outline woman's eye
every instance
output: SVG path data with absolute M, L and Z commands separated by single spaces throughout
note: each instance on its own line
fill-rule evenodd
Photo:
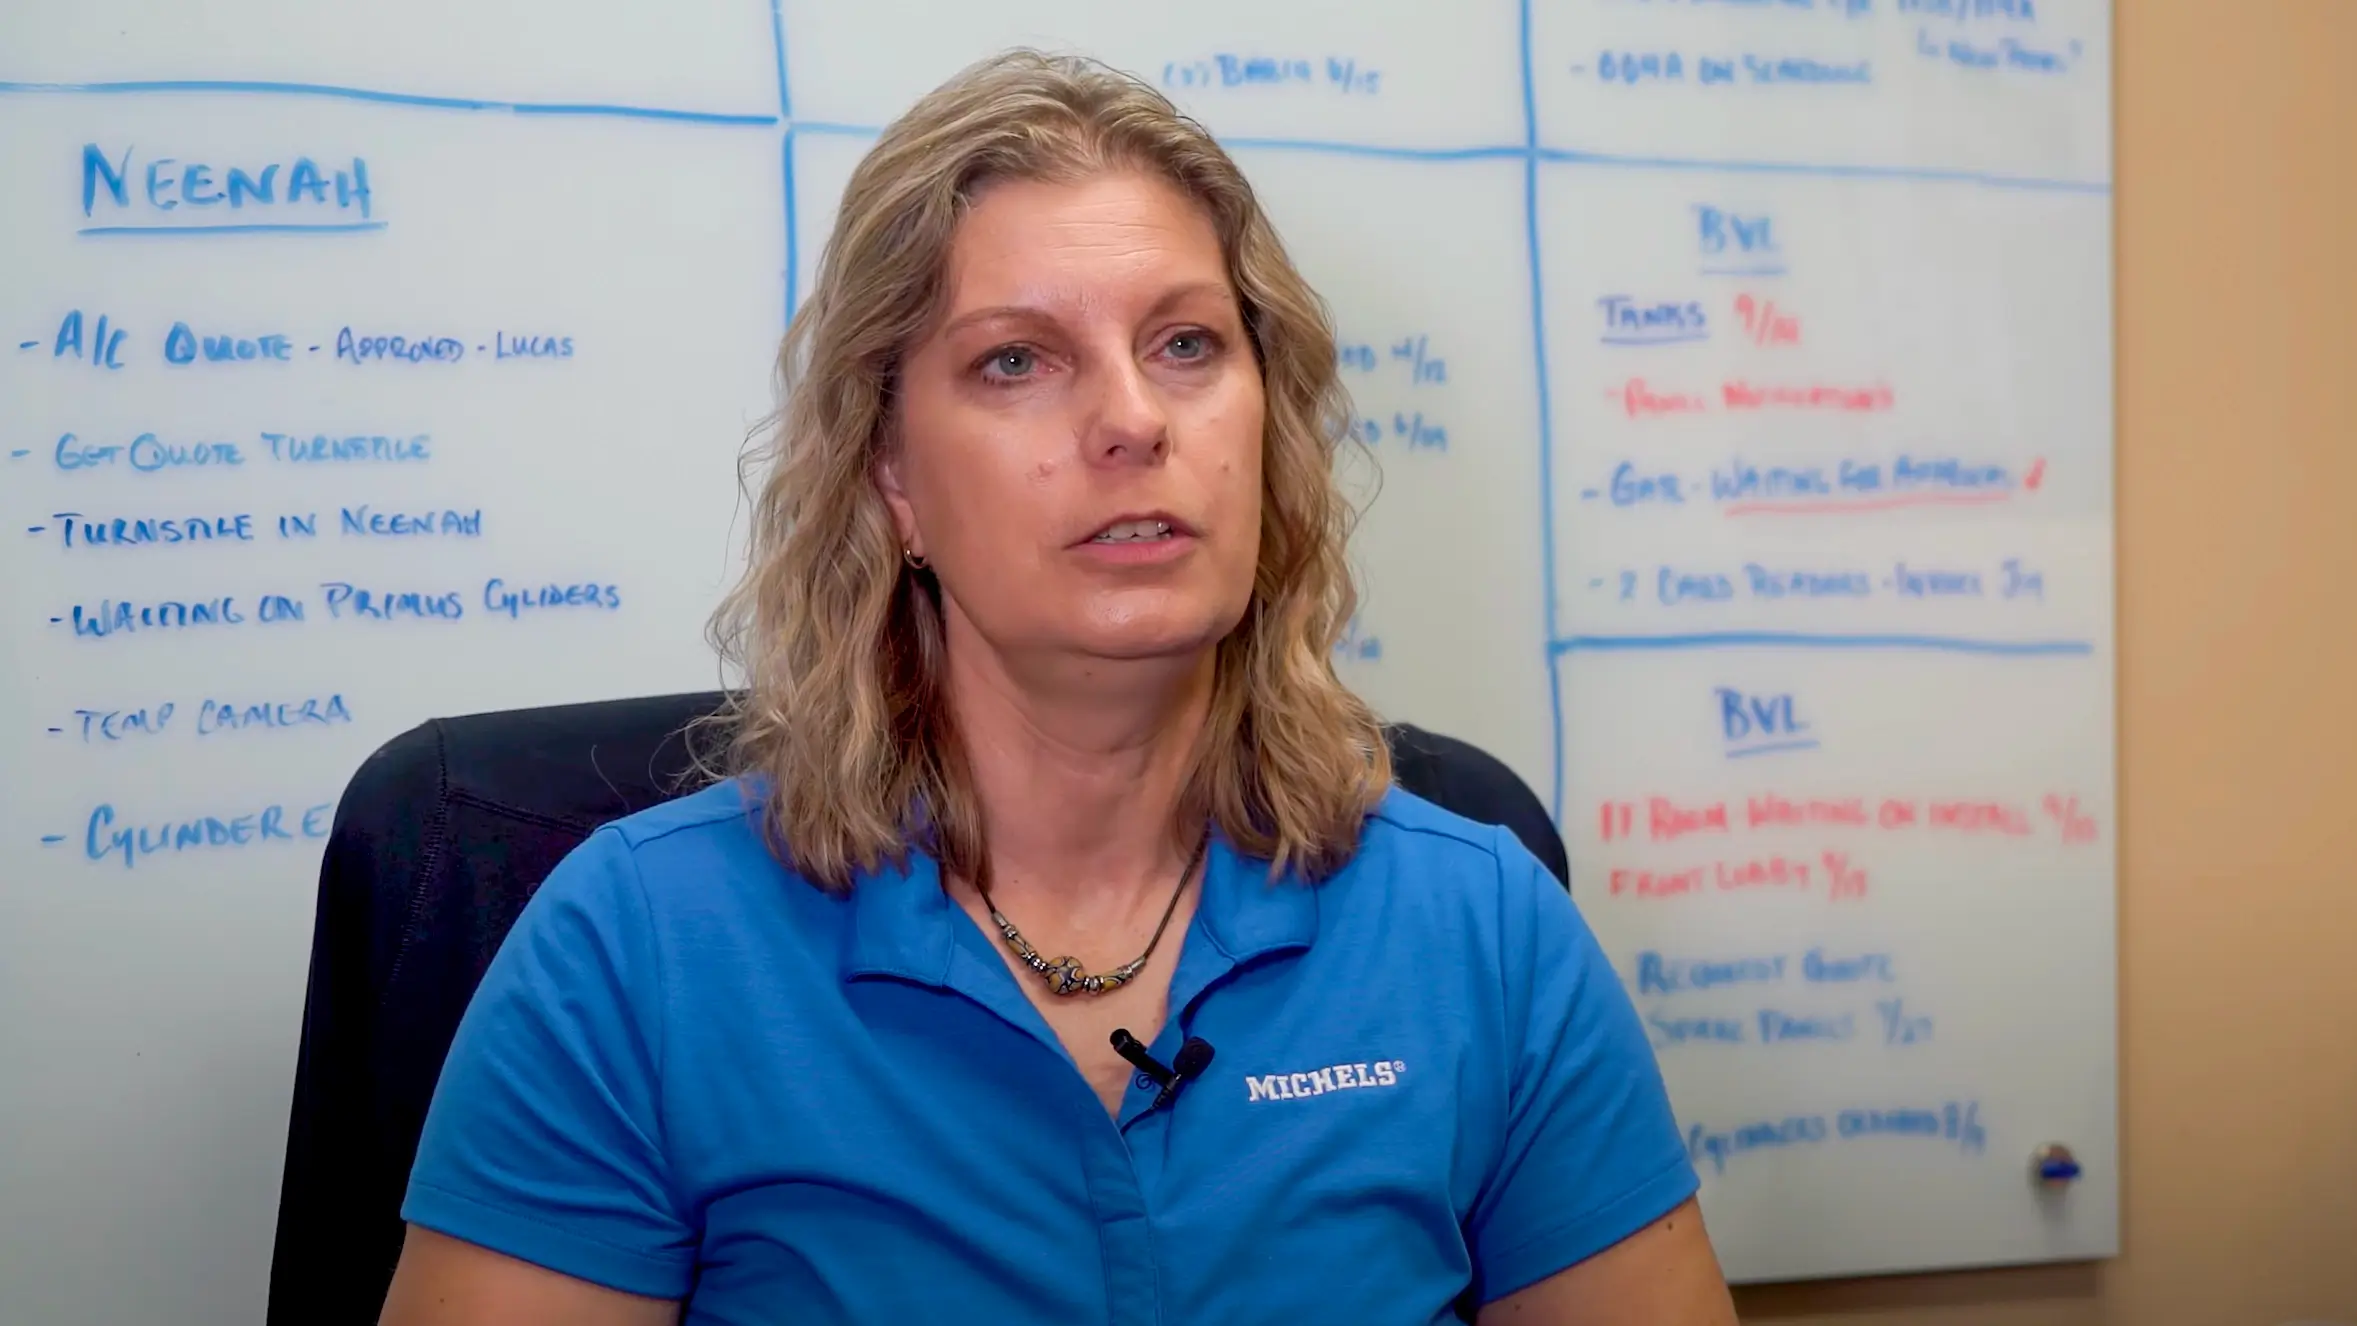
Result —
M 1172 358 L 1183 361 L 1197 360 L 1208 356 L 1211 350 L 1210 338 L 1205 334 L 1198 332 L 1185 332 L 1172 337 L 1166 344 L 1165 350 Z
M 1033 352 L 1021 346 L 1010 346 L 993 351 L 985 362 L 986 375 L 998 378 L 1018 378 L 1028 375 L 1036 365 L 1036 358 Z

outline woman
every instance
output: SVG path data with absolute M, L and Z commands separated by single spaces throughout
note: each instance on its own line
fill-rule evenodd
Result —
M 889 128 L 852 178 L 817 282 L 780 355 L 789 387 L 744 580 L 716 627 L 747 679 L 727 780 L 599 831 L 537 893 L 486 975 L 444 1069 L 403 1212 L 412 1227 L 383 1318 L 389 1326 L 916 1321 L 1417 1322 L 1716 1323 L 1734 1318 L 1693 1201 L 1696 1184 L 1632 1008 L 1564 894 L 1515 840 L 1394 790 L 1377 722 L 1331 672 L 1328 653 L 1353 605 L 1331 459 L 1345 414 L 1331 331 L 1230 160 L 1155 92 L 1096 67 L 1021 53 L 968 70 Z

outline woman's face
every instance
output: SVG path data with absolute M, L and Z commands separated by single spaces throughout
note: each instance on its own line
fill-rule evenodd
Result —
M 1260 542 L 1263 387 L 1216 234 L 1206 213 L 1172 185 L 1144 174 L 1109 173 L 1068 185 L 1006 180 L 982 189 L 953 239 L 945 312 L 901 361 L 896 444 L 878 473 L 904 546 L 928 559 L 943 588 L 953 639 L 972 632 L 1005 659 L 1142 658 L 1197 653 L 1235 626 L 1249 602 Z

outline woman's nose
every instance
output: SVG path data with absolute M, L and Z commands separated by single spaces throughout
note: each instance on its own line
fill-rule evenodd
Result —
M 1140 366 L 1125 355 L 1100 373 L 1094 422 L 1087 438 L 1090 460 L 1101 463 L 1157 463 L 1168 450 L 1168 416 L 1162 396 Z

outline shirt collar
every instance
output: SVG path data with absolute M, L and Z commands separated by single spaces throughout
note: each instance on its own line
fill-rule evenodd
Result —
M 933 986 L 945 986 L 956 944 L 954 907 L 941 884 L 938 862 L 928 854 L 911 847 L 902 862 L 856 873 L 850 892 L 852 918 L 844 968 L 846 979 L 873 976 L 897 977 Z
M 969 924 L 942 888 L 938 863 L 928 854 L 912 847 L 903 863 L 857 874 L 851 892 L 852 920 L 843 971 L 846 980 L 879 975 L 946 988 L 958 942 L 958 926 Z M 1267 862 L 1242 856 L 1216 831 L 1208 848 L 1194 925 L 1231 965 L 1275 953 L 1308 948 L 1316 937 L 1319 915 L 1317 891 L 1290 873 L 1271 880 Z
M 1197 922 L 1209 941 L 1237 964 L 1269 954 L 1308 948 L 1316 936 L 1319 918 L 1318 891 L 1290 871 L 1272 878 L 1268 862 L 1239 854 L 1222 834 L 1214 833 L 1207 855 Z

